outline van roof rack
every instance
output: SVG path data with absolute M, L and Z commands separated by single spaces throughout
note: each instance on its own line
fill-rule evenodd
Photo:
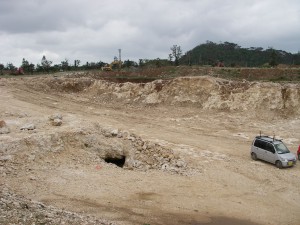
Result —
M 282 139 L 276 139 L 275 137 L 271 137 L 266 135 L 259 135 L 261 136 L 256 136 L 257 139 L 263 139 L 267 141 L 273 142 L 277 141 L 281 141 L 282 143 Z

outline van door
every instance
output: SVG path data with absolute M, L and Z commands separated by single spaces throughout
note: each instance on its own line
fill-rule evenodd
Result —
M 261 140 L 257 139 L 256 141 L 255 139 L 254 147 L 254 151 L 259 159 L 265 160 L 265 154 L 266 142 L 265 142 Z
M 275 164 L 276 160 L 277 160 L 277 156 L 275 152 L 275 148 L 274 148 L 273 144 L 269 143 L 266 143 L 266 147 L 265 160 L 271 163 Z

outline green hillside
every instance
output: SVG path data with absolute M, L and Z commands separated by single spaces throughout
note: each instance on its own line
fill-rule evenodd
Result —
M 233 43 L 226 42 L 217 44 L 208 40 L 205 44 L 201 44 L 192 49 L 182 56 L 180 60 L 180 64 L 191 65 L 215 65 L 219 62 L 223 62 L 225 66 L 235 66 L 252 67 L 271 66 L 275 66 L 279 64 L 300 65 L 300 53 L 294 54 L 280 50 L 278 50 L 271 48 L 265 49 L 258 47 L 243 48 L 237 44 Z

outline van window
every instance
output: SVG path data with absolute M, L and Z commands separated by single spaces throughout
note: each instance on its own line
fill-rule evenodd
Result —
M 279 155 L 280 154 L 290 153 L 289 149 L 282 143 L 278 143 L 280 144 L 275 144 L 275 147 Z
M 270 152 L 275 153 L 275 151 L 274 146 L 270 143 L 266 143 L 266 150 Z
M 258 140 L 255 140 L 254 146 L 262 149 L 266 149 L 266 142 L 262 141 L 257 139 Z
M 260 141 L 259 140 L 255 140 L 254 145 L 254 146 L 259 148 L 260 146 Z

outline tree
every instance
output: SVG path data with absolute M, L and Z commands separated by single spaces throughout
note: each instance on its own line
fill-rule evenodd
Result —
M 143 59 L 139 59 L 139 67 L 144 67 L 145 63 L 145 60 Z
M 41 63 L 42 66 L 44 71 L 47 71 L 45 72 L 49 73 L 49 70 L 51 66 L 52 62 L 53 61 L 48 61 L 45 56 L 45 54 L 42 58 Z
M 35 65 L 32 63 L 30 63 L 29 66 L 29 70 L 32 75 L 35 68 Z
M 168 58 L 170 62 L 171 64 L 173 60 L 173 58 L 174 58 L 172 54 L 170 53 L 168 56 Z
M 172 61 L 173 57 L 174 59 L 175 66 L 178 66 L 179 64 L 179 60 L 182 55 L 182 51 L 180 46 L 174 45 L 169 49 L 171 50 L 171 54 L 169 54 L 170 61 Z
M 4 75 L 3 74 L 4 65 L 2 64 L 0 64 L 0 75 Z
M 272 67 L 276 67 L 278 64 L 278 60 L 277 59 L 278 57 L 274 49 L 273 48 L 271 53 L 269 65 Z
M 173 65 L 171 64 L 173 63 L 168 60 L 170 59 L 163 59 L 157 58 L 155 59 L 140 59 L 139 62 L 139 67 L 147 68 L 151 68 L 167 66 Z
M 17 68 L 12 64 L 14 63 L 8 63 L 6 67 L 6 68 L 12 72 Z
M 75 68 L 79 67 L 80 63 L 80 60 L 74 60 L 74 66 Z
M 65 60 L 61 62 L 61 66 L 64 71 L 67 71 L 69 68 L 69 64 L 68 59 L 65 59 Z
M 139 65 L 137 63 L 128 59 L 129 60 L 125 60 L 123 64 L 123 67 L 128 68 L 132 67 L 136 67 Z
M 34 64 L 30 63 L 26 60 L 24 59 L 26 58 L 23 58 L 21 67 L 23 68 L 24 72 L 33 74 L 33 73 L 35 66 Z
M 101 61 L 97 62 L 96 67 L 96 69 L 99 69 L 106 65 L 106 63 L 105 63 L 100 60 Z
M 26 58 L 23 58 L 21 67 L 23 68 L 24 72 L 30 72 L 30 65 L 28 61 L 26 60 L 24 59 Z

